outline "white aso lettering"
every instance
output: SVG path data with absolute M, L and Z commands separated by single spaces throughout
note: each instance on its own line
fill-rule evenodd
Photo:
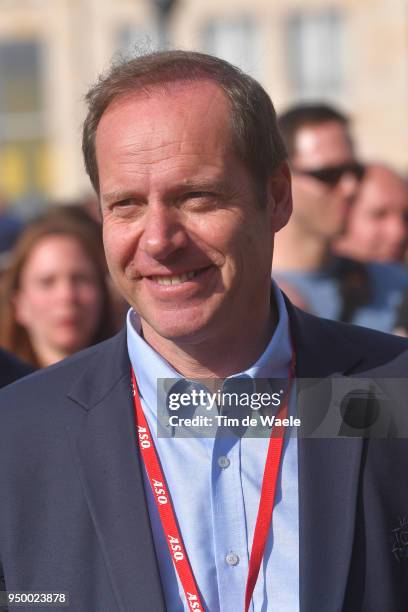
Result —
M 182 547 L 178 539 L 170 535 L 168 535 L 168 536 L 170 547 L 172 551 L 173 556 L 176 561 L 180 561 L 184 559 L 184 555 L 182 551 Z

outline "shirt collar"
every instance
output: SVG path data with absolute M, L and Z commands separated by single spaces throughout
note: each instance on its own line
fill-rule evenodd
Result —
M 129 356 L 136 378 L 140 395 L 151 409 L 155 407 L 157 399 L 157 379 L 181 378 L 180 374 L 148 344 L 141 335 L 141 323 L 138 314 L 131 308 L 128 312 L 126 324 L 127 328 L 127 343 Z M 263 353 L 256 362 L 245 371 L 234 374 L 230 378 L 241 376 L 248 376 L 252 378 L 282 378 L 287 377 L 290 363 L 292 350 L 287 309 L 281 292 L 278 286 L 272 280 L 272 292 L 271 296 L 275 301 L 278 311 L 278 323 L 271 339 Z

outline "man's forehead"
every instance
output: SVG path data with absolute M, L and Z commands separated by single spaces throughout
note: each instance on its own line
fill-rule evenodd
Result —
M 349 135 L 345 127 L 338 121 L 330 121 L 326 122 L 313 124 L 306 124 L 299 129 L 295 136 L 295 151 L 294 162 L 304 164 L 311 168 L 338 164 L 348 161 L 353 158 L 353 153 Z
M 217 110 L 219 115 L 224 113 L 229 119 L 230 111 L 230 105 L 226 95 L 220 86 L 212 80 L 203 78 L 195 80 L 179 80 L 151 85 L 121 94 L 112 100 L 102 115 L 99 126 L 103 123 L 106 118 L 125 111 L 129 112 L 133 109 L 135 115 L 139 114 L 138 121 L 142 123 L 151 119 L 157 110 L 160 117 L 164 109 L 167 115 L 170 112 L 181 114 L 190 114 L 194 112 L 209 114 Z
M 230 104 L 223 90 L 211 80 L 200 80 L 191 82 L 182 81 L 165 87 L 157 86 L 141 92 L 131 92 L 117 98 L 111 103 L 102 116 L 96 132 L 96 151 L 98 159 L 101 147 L 108 151 L 120 147 L 122 153 L 128 147 L 136 146 L 142 151 L 145 145 L 148 150 L 168 144 L 180 142 L 186 143 L 199 141 L 211 147 L 215 141 L 219 147 L 223 142 L 228 148 L 231 143 L 231 121 Z
M 144 95 L 128 96 L 116 101 L 102 117 L 96 135 L 96 154 L 101 194 L 114 193 L 126 183 L 129 188 L 137 176 L 138 180 L 162 177 L 182 169 L 188 178 L 201 176 L 205 178 L 210 168 L 213 179 L 216 168 L 219 173 L 224 164 L 234 150 L 228 103 L 225 95 L 222 90 L 211 82 L 200 83 L 183 83 L 182 87 L 165 92 L 161 90 Z
M 376 203 L 380 202 L 386 204 L 391 207 L 393 206 L 408 209 L 408 183 L 394 172 L 386 167 L 378 166 L 373 165 L 367 172 L 362 184 L 360 196 L 361 201 L 369 205 L 371 201 Z

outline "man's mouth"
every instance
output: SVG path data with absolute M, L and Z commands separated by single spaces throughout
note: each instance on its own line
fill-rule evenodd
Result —
M 207 267 L 199 269 L 190 271 L 181 274 L 167 275 L 153 275 L 148 278 L 160 285 L 178 285 L 186 282 L 194 278 L 201 273 L 207 270 L 209 268 Z

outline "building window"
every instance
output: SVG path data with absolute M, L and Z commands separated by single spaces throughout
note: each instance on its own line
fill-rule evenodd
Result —
M 201 38 L 203 51 L 219 57 L 226 60 L 250 74 L 259 77 L 259 69 L 261 57 L 259 46 L 258 28 L 254 20 L 248 16 L 241 16 L 241 17 L 217 19 L 212 19 L 205 24 L 202 30 Z
M 37 203 L 46 194 L 48 181 L 47 160 L 47 148 L 44 124 L 44 106 L 43 102 L 41 45 L 36 41 L 16 41 L 0 41 L 0 166 L 3 170 L 0 174 L 0 192 L 6 200 L 24 203 Z
M 344 22 L 338 11 L 330 9 L 321 12 L 308 14 L 296 14 L 289 19 L 288 26 L 288 48 L 289 78 L 294 94 L 300 99 L 335 98 L 341 95 L 344 85 L 344 68 L 343 64 L 344 50 Z

